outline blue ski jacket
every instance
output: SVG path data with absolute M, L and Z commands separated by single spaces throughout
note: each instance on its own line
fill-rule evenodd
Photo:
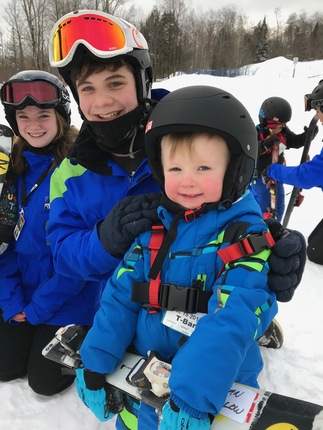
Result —
M 91 288 L 85 282 L 81 283 L 76 281 L 73 277 L 67 277 L 54 272 L 53 258 L 49 244 L 46 239 L 46 225 L 48 221 L 50 209 L 49 196 L 50 179 L 52 171 L 48 172 L 45 178 L 35 190 L 31 191 L 43 172 L 51 166 L 53 159 L 53 154 L 41 155 L 25 150 L 23 154 L 28 163 L 28 168 L 24 177 L 19 177 L 17 193 L 19 210 L 23 209 L 25 222 L 17 241 L 13 240 L 6 252 L 1 255 L 0 262 L 0 306 L 3 312 L 4 321 L 9 321 L 17 314 L 24 311 L 29 323 L 34 324 L 64 325 L 74 323 L 84 325 L 92 325 L 94 314 L 98 307 L 101 294 L 100 288 Z M 26 205 L 22 208 L 22 181 L 28 198 Z
M 197 417 L 206 413 L 217 414 L 223 406 L 226 396 L 234 381 L 257 386 L 257 377 L 263 366 L 262 359 L 256 339 L 261 336 L 277 313 L 276 297 L 267 284 L 269 249 L 227 264 L 221 275 L 217 280 L 223 262 L 217 254 L 217 249 L 227 247 L 230 243 L 223 242 L 225 232 L 230 223 L 239 223 L 245 227 L 245 235 L 267 231 L 259 206 L 248 190 L 228 211 L 213 210 L 191 222 L 179 221 L 176 238 L 169 249 L 161 270 L 162 283 L 173 284 L 189 288 L 196 279 L 204 279 L 205 290 L 213 292 L 208 303 L 208 313 L 198 320 L 195 330 L 180 349 L 179 342 L 183 334 L 163 324 L 164 311 L 153 315 L 143 308 L 143 304 L 131 300 L 133 282 L 149 282 L 148 274 L 150 270 L 150 252 L 148 248 L 152 232 L 146 232 L 138 237 L 117 268 L 104 289 L 99 310 L 81 348 L 81 357 L 85 368 L 104 374 L 113 372 L 131 344 L 139 354 L 146 356 L 149 350 L 157 351 L 165 361 L 172 361 L 173 366 L 170 380 L 171 396 L 177 405 L 188 413 Z M 146 421 L 155 415 L 153 409 L 146 417 L 144 404 L 139 414 L 138 429 L 150 428 Z M 166 229 L 170 227 L 174 215 L 160 205 L 159 216 Z
M 47 229 L 47 237 L 50 243 L 54 257 L 55 269 L 62 275 L 79 278 L 95 285 L 99 283 L 103 288 L 120 260 L 110 255 L 103 247 L 98 237 L 97 224 L 104 219 L 116 203 L 126 196 L 161 191 L 153 177 L 146 158 L 131 176 L 125 170 L 110 159 L 108 154 L 100 150 L 86 128 L 83 127 L 79 134 L 77 143 L 72 154 L 62 162 L 52 175 L 50 190 L 51 211 Z
M 319 187 L 323 190 L 323 147 L 321 153 L 313 157 L 312 161 L 309 161 L 297 166 L 293 166 L 289 167 L 277 164 L 273 164 L 267 169 L 267 173 L 268 177 L 272 178 L 276 181 L 295 186 L 300 188 L 309 189 L 313 187 Z

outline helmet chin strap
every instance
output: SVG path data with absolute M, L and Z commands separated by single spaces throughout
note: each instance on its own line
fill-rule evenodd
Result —
M 141 148 L 140 148 L 135 151 L 133 151 L 134 146 L 135 142 L 135 139 L 137 135 L 137 127 L 134 131 L 130 141 L 129 150 L 128 154 L 124 154 L 114 153 L 112 154 L 118 157 L 128 157 L 132 159 L 134 159 L 137 152 L 141 151 Z

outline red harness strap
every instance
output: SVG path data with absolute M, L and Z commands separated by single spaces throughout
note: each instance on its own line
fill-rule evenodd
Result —
M 255 254 L 260 252 L 265 249 L 268 249 L 274 246 L 275 242 L 270 232 L 266 232 L 261 234 L 253 234 L 239 241 L 234 243 L 223 249 L 218 250 L 217 252 L 223 262 L 223 267 L 228 263 L 239 259 L 245 256 Z
M 265 232 L 261 234 L 253 234 L 239 241 L 234 243 L 223 249 L 218 250 L 217 253 L 223 261 L 223 266 L 219 273 L 217 278 L 220 276 L 224 269 L 225 264 L 235 261 L 245 256 L 258 253 L 265 249 L 269 249 L 274 246 L 275 242 L 270 232 Z M 148 247 L 150 251 L 150 267 L 152 267 L 159 250 L 161 248 L 164 238 L 165 233 L 163 225 L 153 225 L 151 229 L 151 238 Z M 149 313 L 158 313 L 160 309 L 159 302 L 159 296 L 160 288 L 162 283 L 159 272 L 155 279 L 150 279 L 148 291 L 149 303 Z
M 151 229 L 151 238 L 148 247 L 151 253 L 150 258 L 150 268 L 152 266 L 164 239 L 164 225 L 153 225 Z M 149 304 L 152 308 L 156 308 L 156 311 L 150 309 L 150 313 L 157 313 L 159 308 L 159 292 L 161 284 L 162 283 L 160 277 L 160 271 L 155 279 L 150 279 L 149 294 Z

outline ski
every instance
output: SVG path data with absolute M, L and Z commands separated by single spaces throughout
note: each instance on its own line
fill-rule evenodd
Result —
M 303 196 L 301 194 L 302 189 L 298 187 L 294 186 L 292 190 L 288 205 L 285 212 L 282 224 L 285 227 L 287 227 L 293 210 L 295 206 L 299 207 L 303 200 Z M 307 161 L 311 143 L 314 137 L 316 127 L 318 120 L 315 114 L 310 122 L 307 133 L 306 134 L 304 146 L 300 162 L 302 164 Z
M 298 399 L 235 383 L 229 391 L 222 409 L 219 414 L 214 417 L 211 426 L 211 430 L 323 430 L 323 406 Z M 105 377 L 108 383 L 137 399 L 151 405 L 157 410 L 161 409 L 168 397 L 158 397 L 148 390 L 139 388 L 144 383 L 140 368 L 147 362 L 146 369 L 148 368 L 147 376 L 151 381 L 161 379 L 162 386 L 168 385 L 169 372 L 167 368 L 170 364 L 164 363 L 154 356 L 152 361 L 127 352 L 114 373 Z M 136 382 L 139 386 L 133 385 Z M 136 371 L 138 375 L 136 380 Z
M 11 129 L 6 125 L 0 124 L 0 196 L 1 194 L 6 175 L 8 170 L 10 158 L 13 142 L 13 133 Z
M 8 242 L 12 239 L 13 231 L 17 221 L 17 214 L 18 210 L 17 206 L 16 185 L 11 162 L 11 154 L 13 143 L 13 131 L 7 126 L 0 123 L 0 255 L 4 252 L 8 245 Z
M 268 218 L 276 218 L 277 216 L 277 184 L 275 180 L 271 178 L 266 185 L 266 186 L 269 190 L 270 196 L 270 205 L 267 209 L 267 211 L 263 215 L 265 219 Z M 279 143 L 275 142 L 274 146 L 272 148 L 272 164 L 277 163 L 279 159 Z
M 323 406 L 291 397 L 235 383 L 229 391 L 222 409 L 219 414 L 214 417 L 211 426 L 211 430 L 323 430 Z M 169 395 L 168 381 L 171 373 L 171 364 L 163 362 L 153 351 L 147 359 L 131 352 L 127 352 L 113 373 L 106 376 L 106 381 L 114 387 L 130 396 L 155 408 L 160 413 L 164 404 L 167 400 Z M 83 366 L 78 351 L 86 333 L 83 327 L 75 325 L 60 328 L 54 338 L 44 349 L 42 353 L 47 358 L 73 369 Z

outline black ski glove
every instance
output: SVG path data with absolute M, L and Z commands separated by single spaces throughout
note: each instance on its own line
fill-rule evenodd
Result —
M 274 145 L 278 140 L 278 139 L 277 135 L 273 135 L 267 138 L 268 139 L 263 140 L 261 144 L 263 148 L 267 151 L 274 146 Z
M 270 165 L 266 167 L 261 173 L 261 178 L 264 185 L 267 185 L 271 180 L 271 178 L 269 177 L 267 172 L 270 166 Z
M 105 250 L 115 257 L 122 258 L 133 242 L 136 236 L 143 232 L 150 230 L 152 225 L 160 222 L 157 213 L 157 208 L 160 203 L 161 193 L 152 193 L 126 197 L 114 206 L 107 216 L 98 226 L 98 232 L 99 238 Z
M 287 302 L 291 300 L 297 287 L 301 282 L 306 260 L 306 244 L 304 236 L 299 231 L 285 229 L 278 221 L 273 218 L 267 218 L 265 221 L 276 242 L 272 249 L 272 253 L 268 260 L 270 270 L 268 280 L 269 287 L 276 293 L 277 300 L 281 302 Z

